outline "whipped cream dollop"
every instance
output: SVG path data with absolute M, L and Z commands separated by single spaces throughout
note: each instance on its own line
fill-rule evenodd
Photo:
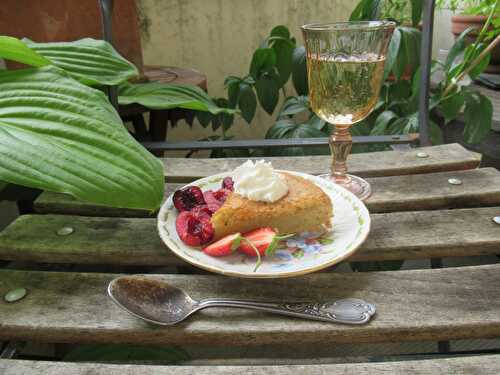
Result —
M 285 196 L 288 192 L 288 187 L 286 183 L 285 178 L 274 170 L 270 162 L 266 162 L 262 160 L 254 162 L 250 160 L 238 167 L 232 172 L 232 176 L 234 183 L 234 191 L 244 197 L 251 200 L 266 202 L 274 202 Z

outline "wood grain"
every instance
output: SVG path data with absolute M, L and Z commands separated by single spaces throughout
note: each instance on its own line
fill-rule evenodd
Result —
M 268 375 L 299 374 L 322 375 L 328 374 L 335 375 L 378 375 L 386 374 L 397 375 L 443 375 L 456 374 L 479 375 L 497 375 L 500 371 L 500 355 L 487 355 L 483 356 L 474 356 L 392 362 L 312 365 L 241 366 L 157 366 L 137 365 L 57 362 L 17 360 L 0 360 L 0 372 L 4 375 L 27 375 L 50 374 L 79 375 L 184 375 L 196 374 L 201 375 L 245 373 L 251 375 Z
M 376 304 L 378 314 L 368 325 L 348 326 L 295 319 L 242 309 L 214 308 L 201 311 L 184 322 L 170 327 L 153 326 L 133 317 L 116 306 L 106 295 L 106 285 L 117 275 L 0 270 L 0 296 L 14 288 L 25 287 L 30 292 L 23 300 L 10 304 L 0 301 L 0 340 L 59 342 L 93 342 L 158 344 L 237 345 L 242 346 L 268 344 L 314 343 L 325 345 L 336 343 L 415 341 L 430 341 L 477 338 L 492 338 L 500 335 L 500 300 L 497 295 L 500 281 L 500 264 L 485 266 L 405 271 L 346 274 L 326 273 L 291 279 L 269 280 L 238 280 L 227 277 L 191 275 L 174 275 L 156 276 L 186 290 L 195 299 L 206 297 L 225 297 L 285 301 L 329 301 L 348 297 L 361 298 Z
M 373 195 L 365 202 L 371 212 L 380 212 L 426 210 L 449 208 L 488 206 L 500 204 L 500 172 L 493 168 L 482 168 L 473 170 L 390 177 L 384 177 L 368 179 L 372 186 Z M 462 181 L 462 185 L 453 185 L 448 183 L 449 178 L 457 178 Z
M 177 257 L 167 249 L 158 236 L 155 219 L 85 217 L 61 215 L 22 215 L 0 234 L 0 260 L 28 261 L 46 263 L 102 264 L 159 266 L 157 265 L 187 265 L 184 261 Z M 473 256 L 500 253 L 500 230 L 491 218 L 500 214 L 500 207 L 431 211 L 405 212 L 372 215 L 372 230 L 365 244 L 348 261 L 411 259 L 462 256 Z M 70 226 L 76 230 L 72 235 L 65 237 L 58 236 L 56 232 L 64 226 Z
M 348 160 L 349 172 L 365 177 L 373 177 L 403 175 L 469 169 L 478 167 L 480 162 L 480 155 L 469 151 L 458 144 L 444 145 L 414 149 L 407 151 L 389 151 L 370 153 L 352 154 Z M 231 170 L 248 160 L 247 158 L 204 159 L 192 158 L 167 158 L 162 160 L 165 166 L 165 174 L 167 182 L 189 182 L 204 177 Z M 292 170 L 316 175 L 330 172 L 331 156 L 308 156 L 306 157 L 269 157 L 264 159 L 272 162 L 275 168 L 280 169 Z M 429 158 L 419 158 L 415 155 L 420 152 L 428 153 Z
M 472 170 L 423 174 L 403 176 L 381 177 L 368 179 L 372 185 L 373 194 L 365 203 L 372 213 L 383 212 L 406 211 L 485 206 L 500 205 L 500 172 L 493 168 L 482 168 Z M 107 207 L 79 201 L 66 195 L 45 192 L 33 203 L 36 213 L 52 213 L 72 215 L 97 216 L 132 217 L 151 217 L 151 213 L 143 210 L 133 210 Z M 182 185 L 166 183 L 166 190 L 167 195 Z M 450 185 L 447 180 L 452 177 L 462 179 L 463 185 Z

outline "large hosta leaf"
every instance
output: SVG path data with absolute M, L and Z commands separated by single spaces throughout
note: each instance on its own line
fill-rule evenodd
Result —
M 164 184 L 162 165 L 128 134 L 116 112 L 106 99 L 103 93 L 79 83 L 54 66 L 0 72 L 0 180 L 16 184 L 69 194 L 83 200 L 120 207 L 152 209 L 159 207 L 163 196 Z
M 7 36 L 0 36 L 0 58 L 14 61 L 33 66 L 39 67 L 47 65 L 52 63 L 44 57 L 28 47 L 23 42 L 16 38 Z
M 118 100 L 120 105 L 126 105 L 136 103 L 152 109 L 163 109 L 180 108 L 203 111 L 207 111 L 213 114 L 218 114 L 222 112 L 231 114 L 237 113 L 234 109 L 218 107 L 208 95 L 203 90 L 196 86 L 188 85 L 175 85 L 160 83 L 153 83 L 135 84 L 125 83 L 119 87 L 119 93 Z
M 30 48 L 47 59 L 55 65 L 63 69 L 76 79 L 85 84 L 90 85 L 117 85 L 129 79 L 138 75 L 138 70 L 134 65 L 125 59 L 106 41 L 89 38 L 79 40 L 71 42 L 37 43 L 27 39 L 22 40 Z

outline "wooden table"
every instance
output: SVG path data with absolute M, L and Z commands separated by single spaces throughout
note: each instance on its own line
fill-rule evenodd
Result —
M 198 374 L 246 372 L 254 374 L 310 373 L 315 374 L 456 374 L 500 374 L 500 356 L 496 350 L 486 356 L 449 356 L 446 343 L 452 339 L 500 338 L 500 264 L 377 272 L 342 273 L 329 270 L 299 278 L 275 280 L 244 280 L 213 275 L 194 269 L 171 254 L 158 238 L 154 217 L 145 211 L 117 209 L 81 202 L 61 194 L 43 193 L 34 204 L 36 214 L 21 216 L 0 234 L 0 260 L 11 262 L 0 271 L 0 296 L 15 288 L 27 288 L 28 296 L 15 303 L 0 302 L 0 341 L 11 342 L 152 344 L 211 348 L 225 347 L 227 353 L 237 352 L 239 358 L 193 358 L 179 366 L 91 364 L 10 359 L 0 359 L 0 374 L 66 373 L 71 374 Z M 352 155 L 350 171 L 369 178 L 374 192 L 366 203 L 372 214 L 372 231 L 367 241 L 349 261 L 382 261 L 492 255 L 500 253 L 500 226 L 491 220 L 500 214 L 500 172 L 490 168 L 479 168 L 480 157 L 455 144 L 410 150 Z M 370 324 L 355 327 L 300 320 L 238 309 L 210 309 L 200 312 L 183 323 L 167 328 L 151 326 L 123 312 L 106 295 L 106 285 L 117 273 L 168 273 L 168 279 L 196 297 L 209 296 L 305 300 L 359 297 L 375 303 L 378 309 L 376 318 Z M 382 343 L 439 342 L 441 354 L 436 348 L 430 357 L 417 354 L 409 362 L 393 356 L 388 362 L 340 364 L 328 353 L 344 344 L 354 347 Z M 167 195 L 184 182 L 232 168 L 243 161 L 238 159 L 165 159 Z M 328 171 L 329 157 L 272 158 L 275 167 L 317 174 Z M 60 236 L 56 232 L 65 225 L 74 228 L 72 235 Z M 293 348 L 311 352 L 310 358 L 300 358 Z M 450 178 L 460 178 L 462 185 L 448 184 Z M 417 152 L 425 152 L 429 157 L 418 157 Z M 260 357 L 251 355 L 259 349 Z

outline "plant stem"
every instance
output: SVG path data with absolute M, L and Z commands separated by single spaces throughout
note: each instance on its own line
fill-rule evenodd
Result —
M 255 252 L 257 257 L 257 261 L 253 271 L 255 273 L 260 266 L 262 262 L 260 253 L 259 251 L 253 243 L 244 237 L 242 237 L 241 240 L 247 243 Z
M 483 38 L 486 33 L 493 18 L 495 11 L 498 7 L 500 2 L 500 0 L 496 0 L 495 6 L 494 6 L 487 19 L 476 40 L 476 42 L 480 42 Z
M 450 83 L 443 93 L 443 96 L 445 96 L 455 87 L 457 83 L 465 77 L 474 67 L 478 65 L 487 54 L 499 43 L 500 43 L 500 35 L 498 35 L 471 63 L 458 77 L 455 82 Z

